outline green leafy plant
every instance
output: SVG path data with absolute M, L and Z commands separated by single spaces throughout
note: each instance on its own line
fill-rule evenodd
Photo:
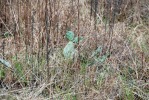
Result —
M 12 34 L 8 32 L 6 32 L 2 35 L 0 35 L 4 38 L 7 38 L 11 36 L 12 36 Z
M 74 43 L 72 41 L 68 42 L 68 43 L 63 50 L 64 57 L 68 59 L 70 59 L 68 58 L 72 59 L 75 52 L 76 51 L 74 47 Z
M 66 34 L 66 38 L 70 41 L 73 41 L 74 37 L 74 32 L 70 31 L 69 30 Z
M 97 55 L 102 52 L 102 47 L 98 47 L 94 52 L 93 50 L 91 57 L 99 56 Z
M 73 41 L 74 43 L 78 43 L 78 42 L 83 40 L 83 37 L 78 37 L 80 38 L 76 37 L 75 37 Z
M 11 64 L 7 61 L 1 58 L 0 57 L 0 62 L 7 67 L 11 67 Z
M 95 64 L 99 64 L 100 62 L 100 64 L 104 63 L 109 55 L 109 53 L 104 54 L 106 55 L 99 56 L 99 55 L 102 51 L 102 47 L 98 47 L 95 51 L 93 51 L 91 56 L 92 60 L 90 61 L 89 61 L 88 65 L 91 66 Z
M 109 55 L 110 54 L 106 54 L 98 58 L 94 58 L 96 62 L 103 63 L 104 63 Z
M 66 38 L 69 40 L 68 44 L 64 47 L 63 52 L 64 57 L 67 59 L 73 59 L 73 57 L 76 53 L 77 55 L 77 51 L 75 47 L 75 43 L 77 43 L 81 40 L 83 40 L 83 37 L 75 37 L 74 33 L 72 31 L 68 31 L 66 34 Z

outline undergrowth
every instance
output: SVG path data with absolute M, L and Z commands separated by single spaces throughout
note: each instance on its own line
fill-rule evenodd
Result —
M 0 12 L 4 17 L 0 16 L 1 23 L 0 24 L 0 66 L 0 99 L 3 100 L 58 100 L 149 100 L 149 33 L 148 24 L 149 20 L 148 18 L 149 8 L 148 6 L 149 2 L 144 0 L 131 3 L 120 0 L 117 6 L 121 9 L 114 8 L 116 3 L 111 4 L 105 0 L 77 0 L 80 2 L 67 0 L 62 1 L 58 0 L 54 1 L 34 1 L 34 0 L 26 2 L 15 0 L 12 2 L 8 2 L 9 6 L 8 11 Z M 0 4 L 3 9 L 6 7 L 4 0 L 2 0 Z M 3 19 L 5 18 L 9 21 Z

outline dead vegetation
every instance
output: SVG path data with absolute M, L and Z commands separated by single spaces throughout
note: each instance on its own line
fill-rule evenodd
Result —
M 149 31 L 148 27 L 149 19 L 149 0 L 0 0 L 0 58 L 10 62 L 13 67 L 9 68 L 0 62 L 0 99 L 5 100 L 5 99 L 16 100 L 51 100 L 83 100 L 81 99 L 90 100 L 149 100 Z M 82 37 L 83 39 L 75 43 L 74 47 L 78 54 L 73 55 L 73 59 L 66 59 L 63 54 L 63 50 L 67 44 L 66 33 L 69 32 L 74 32 L 75 37 Z

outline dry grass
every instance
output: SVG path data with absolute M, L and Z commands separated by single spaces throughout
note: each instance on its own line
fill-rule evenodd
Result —
M 46 4 L 45 1 L 37 1 L 33 0 L 27 3 L 22 1 L 14 0 L 14 2 L 8 4 L 8 12 L 3 13 L 7 19 L 5 23 L 1 15 L 0 18 L 5 24 L 1 29 L 1 34 L 8 32 L 12 34 L 13 36 L 4 37 L 0 36 L 0 56 L 11 62 L 13 68 L 6 68 L 4 65 L 0 64 L 0 99 L 3 100 L 54 100 L 126 100 L 149 100 L 149 31 L 148 27 L 149 17 L 149 10 L 148 1 L 143 0 L 138 3 L 134 1 L 133 6 L 126 9 L 122 12 L 128 14 L 124 20 L 119 22 L 121 16 L 117 16 L 112 28 L 107 23 L 105 28 L 106 19 L 103 4 L 104 6 L 104 0 L 100 0 L 99 6 L 100 8 L 96 14 L 98 18 L 96 28 L 95 27 L 95 21 L 93 15 L 90 19 L 90 6 L 86 0 L 80 0 L 80 5 L 78 11 L 78 1 L 63 0 L 51 1 L 50 6 L 48 6 L 48 16 L 45 17 L 45 8 Z M 79 55 L 72 60 L 66 60 L 63 55 L 63 48 L 68 42 L 64 37 L 67 30 L 71 30 L 77 35 L 84 37 L 83 41 L 79 43 L 79 46 L 76 43 L 76 47 L 79 47 Z M 101 47 L 102 51 L 96 55 L 99 60 L 97 61 L 96 57 L 92 57 L 93 52 L 98 48 L 96 47 Z M 46 31 L 46 18 L 49 18 L 48 22 L 51 22 L 51 26 L 48 27 L 48 31 Z M 49 36 L 50 42 L 47 44 L 47 32 L 49 32 Z M 79 10 L 79 18 L 78 16 L 78 12 Z

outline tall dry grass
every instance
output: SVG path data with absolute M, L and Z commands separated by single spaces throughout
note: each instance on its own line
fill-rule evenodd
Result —
M 84 99 L 87 100 L 91 100 L 95 99 L 100 100 L 105 100 L 109 99 L 114 100 L 149 100 L 149 31 L 148 27 L 149 19 L 149 4 L 148 0 L 0 0 L 0 58 L 9 61 L 13 67 L 8 68 L 2 64 L 0 66 L 0 99 L 11 99 L 18 100 L 22 99 L 41 100 L 49 99 L 80 100 Z M 74 46 L 78 51 L 78 56 L 72 60 L 66 60 L 63 55 L 63 49 L 68 42 L 65 37 L 66 31 L 73 31 L 77 37 L 83 36 L 83 40 Z

